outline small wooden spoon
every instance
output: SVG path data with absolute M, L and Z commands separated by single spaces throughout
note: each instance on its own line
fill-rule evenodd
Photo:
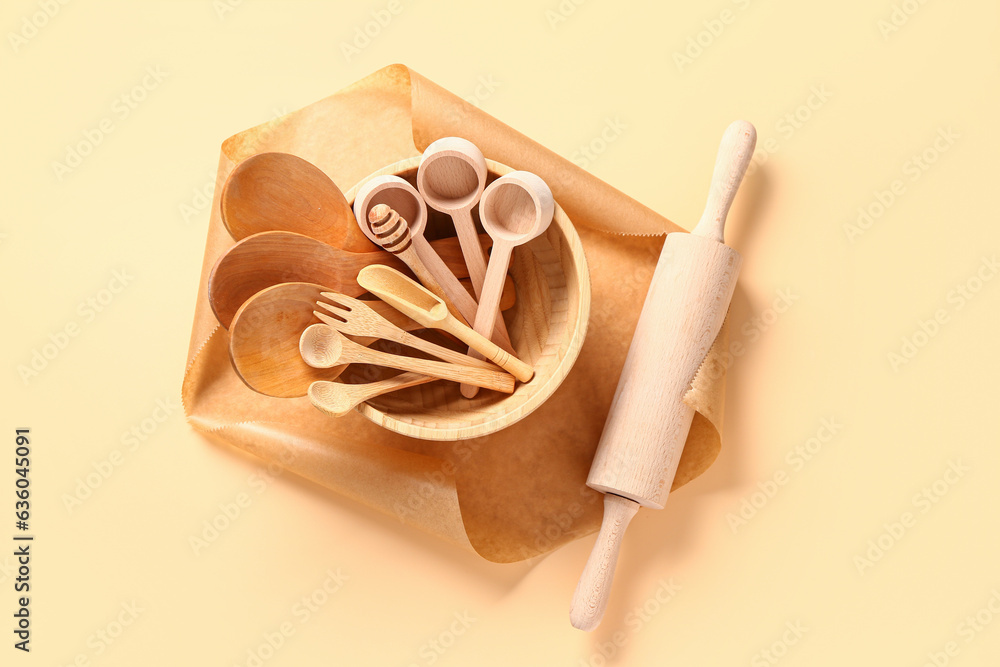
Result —
M 321 411 L 330 416 L 339 418 L 349 413 L 359 404 L 383 394 L 434 381 L 435 378 L 416 373 L 403 373 L 394 377 L 370 383 L 350 384 L 341 382 L 319 381 L 313 383 L 309 386 L 308 395 L 312 404 Z
M 362 346 L 350 340 L 326 324 L 315 324 L 306 328 L 299 340 L 299 351 L 305 363 L 315 368 L 328 368 L 351 363 L 365 363 L 418 373 L 428 376 L 500 391 L 508 394 L 513 392 L 514 378 L 506 373 L 442 362 L 390 354 Z
M 374 295 L 385 301 L 412 319 L 429 328 L 441 329 L 455 336 L 493 362 L 506 370 L 525 383 L 533 377 L 533 368 L 465 325 L 452 316 L 441 299 L 403 274 L 387 266 L 370 265 L 358 273 L 358 283 Z
M 417 172 L 417 187 L 427 205 L 451 216 L 459 239 L 476 295 L 479 301 L 486 270 L 486 256 L 479 242 L 471 212 L 483 193 L 487 178 L 487 167 L 483 154 L 471 141 L 458 137 L 445 137 L 432 142 L 423 153 Z
M 362 267 L 375 263 L 383 263 L 405 270 L 405 265 L 390 254 L 382 251 L 367 253 L 355 253 L 339 249 L 306 236 L 290 232 L 270 231 L 253 235 L 238 242 L 219 257 L 210 275 L 208 285 L 208 297 L 214 313 L 222 325 L 228 328 L 237 309 L 251 296 L 266 287 L 287 282 L 308 282 L 326 285 L 330 290 L 357 296 L 364 292 L 356 283 L 356 276 Z M 435 246 L 459 274 L 464 276 L 464 266 L 457 240 L 452 238 L 435 241 Z
M 353 252 L 370 252 L 378 249 L 358 229 L 344 195 L 332 180 L 321 170 L 304 159 L 285 153 L 270 152 L 250 156 L 234 168 L 223 187 L 221 198 L 221 212 L 224 225 L 236 241 L 263 231 L 282 230 L 303 234 L 327 243 L 334 247 Z
M 553 194 L 543 179 L 533 173 L 522 171 L 515 171 L 502 176 L 486 188 L 480 203 L 480 217 L 484 227 L 495 242 L 491 255 L 474 326 L 475 332 L 486 335 L 493 330 L 504 282 L 507 275 L 513 249 L 530 241 L 545 232 L 551 223 L 554 211 Z M 479 390 L 471 385 L 462 385 L 461 392 L 467 398 L 473 398 Z

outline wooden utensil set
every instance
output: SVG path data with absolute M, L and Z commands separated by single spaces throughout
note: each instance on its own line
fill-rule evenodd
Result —
M 223 221 L 237 243 L 219 259 L 210 277 L 207 293 L 221 324 L 229 328 L 231 359 L 238 374 L 252 389 L 273 396 L 308 396 L 315 407 L 337 418 L 379 395 L 440 379 L 461 383 L 461 395 L 472 399 L 481 388 L 507 393 L 533 377 L 533 368 L 515 356 L 501 311 L 515 298 L 507 275 L 513 249 L 543 234 L 553 219 L 553 193 L 537 175 L 513 170 L 487 185 L 487 164 L 480 150 L 464 139 L 449 137 L 432 143 L 422 156 L 414 185 L 394 174 L 371 178 L 358 191 L 352 212 L 336 185 L 317 168 L 296 156 L 274 153 L 255 155 L 235 167 L 221 197 Z M 723 137 L 704 214 L 692 234 L 672 233 L 666 237 L 586 484 L 605 494 L 605 515 L 596 543 L 573 597 L 570 618 L 575 628 L 594 629 L 603 617 L 624 531 L 639 507 L 664 508 L 695 413 L 684 399 L 723 324 L 735 286 L 742 258 L 722 241 L 725 219 L 754 150 L 756 134 L 752 124 L 733 122 Z M 348 363 L 372 364 L 405 371 L 399 375 L 359 385 L 336 381 Z M 457 239 L 430 242 L 424 237 L 428 206 L 453 218 Z M 468 355 L 409 333 L 421 329 L 437 329 L 468 346 Z M 435 360 L 387 353 L 367 346 L 380 339 L 411 348 Z M 472 214 L 475 206 L 488 237 L 478 234 Z M 357 299 L 368 292 L 379 301 Z M 400 272 L 409 269 L 419 283 Z M 489 260 L 483 249 L 493 243 Z
M 396 175 L 371 178 L 359 191 L 352 210 L 336 185 L 320 170 L 300 157 L 279 153 L 263 153 L 244 160 L 231 172 L 220 199 L 224 224 L 237 243 L 217 260 L 207 284 L 210 303 L 221 324 L 230 329 L 230 353 L 236 371 L 251 389 L 273 396 L 307 396 L 318 409 L 332 416 L 342 416 L 360 403 L 386 393 L 439 379 L 461 383 L 462 394 L 471 399 L 482 388 L 512 394 L 516 381 L 530 382 L 533 368 L 515 356 L 501 312 L 515 295 L 507 273 L 512 249 L 542 234 L 552 221 L 554 206 L 551 191 L 540 177 L 526 172 L 512 172 L 487 185 L 486 159 L 474 144 L 455 136 L 433 142 L 424 153 L 416 177 L 418 189 Z M 375 365 L 405 371 L 402 375 L 363 384 L 335 382 L 349 363 Z M 457 237 L 428 243 L 424 236 L 428 206 L 452 216 Z M 470 347 L 468 355 L 409 333 L 419 328 L 438 329 Z M 431 356 L 434 360 L 388 353 L 368 346 L 378 340 L 391 341 Z M 472 214 L 477 205 L 488 235 L 478 234 Z M 492 245 L 497 250 L 488 262 L 485 249 Z M 381 301 L 357 299 L 369 292 Z M 399 271 L 409 269 L 419 283 Z

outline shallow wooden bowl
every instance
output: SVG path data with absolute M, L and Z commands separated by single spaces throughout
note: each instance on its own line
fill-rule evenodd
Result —
M 517 356 L 534 366 L 535 374 L 530 382 L 518 385 L 511 396 L 483 390 L 473 399 L 466 399 L 460 393 L 458 384 L 439 381 L 387 394 L 360 405 L 358 411 L 372 421 L 386 428 L 411 437 L 433 440 L 456 440 L 480 437 L 497 431 L 527 416 L 553 394 L 568 374 L 582 347 L 588 324 L 590 305 L 590 285 L 588 269 L 580 238 L 557 201 L 553 221 L 545 234 L 514 251 L 510 271 L 516 290 L 516 303 L 503 315 Z M 394 173 L 415 185 L 419 156 L 390 165 L 371 175 L 345 194 L 351 207 L 360 187 L 371 177 Z M 429 209 L 425 236 L 430 240 L 455 234 L 450 217 Z M 514 169 L 488 160 L 490 182 Z M 377 369 L 366 367 L 364 373 L 346 373 L 342 380 L 371 381 Z M 479 224 L 477 209 L 473 215 Z

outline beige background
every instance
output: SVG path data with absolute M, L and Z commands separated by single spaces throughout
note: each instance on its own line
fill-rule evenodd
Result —
M 4 487 L 12 489 L 13 428 L 30 425 L 33 437 L 33 652 L 27 657 L 4 645 L 2 664 L 231 665 L 786 664 L 985 664 L 1000 653 L 1000 544 L 996 512 L 1000 457 L 995 428 L 999 283 L 991 266 L 1000 245 L 996 183 L 1000 11 L 989 2 L 850 2 L 827 5 L 770 0 L 699 3 L 521 2 L 488 8 L 461 2 L 72 2 L 11 0 L 2 7 L 4 104 L 0 257 L 5 282 Z M 710 472 L 676 494 L 663 512 L 641 511 L 629 529 L 606 622 L 590 636 L 569 627 L 569 599 L 592 542 L 585 539 L 537 561 L 505 567 L 486 563 L 286 474 L 268 475 L 256 460 L 195 435 L 182 418 L 179 395 L 219 146 L 231 134 L 310 103 L 393 61 L 405 63 L 681 224 L 691 227 L 700 214 L 719 136 L 728 122 L 742 116 L 759 127 L 758 162 L 733 210 L 729 239 L 744 255 L 722 455 Z M 14 603 L 12 556 L 0 556 L 0 611 L 9 622 Z M 245 505 L 209 545 L 191 547 L 208 523 L 240 500 Z M 385 22 L 356 54 L 343 51 L 374 14 Z M 79 144 L 98 144 L 67 174 L 53 167 Z M 13 532 L 13 493 L 2 491 L 5 536 Z M 51 356 L 27 381 L 18 372 L 37 352 Z M 336 571 L 347 580 L 332 594 L 322 588 Z M 872 221 L 855 229 L 859 207 L 871 210 Z

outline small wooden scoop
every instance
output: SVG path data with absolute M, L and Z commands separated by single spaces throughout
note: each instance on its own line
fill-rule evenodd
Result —
M 500 391 L 508 394 L 513 392 L 514 378 L 506 373 L 442 362 L 419 359 L 390 354 L 358 345 L 326 324 L 313 324 L 303 331 L 299 341 L 299 350 L 305 363 L 315 368 L 327 368 L 349 363 L 365 363 L 418 373 L 428 376 Z
M 443 301 L 425 288 L 392 268 L 380 265 L 371 265 L 358 273 L 358 283 L 370 292 L 412 319 L 429 328 L 440 329 L 454 335 L 489 360 L 513 374 L 519 381 L 528 382 L 533 376 L 533 368 L 505 351 L 489 340 L 463 324 L 451 315 Z

